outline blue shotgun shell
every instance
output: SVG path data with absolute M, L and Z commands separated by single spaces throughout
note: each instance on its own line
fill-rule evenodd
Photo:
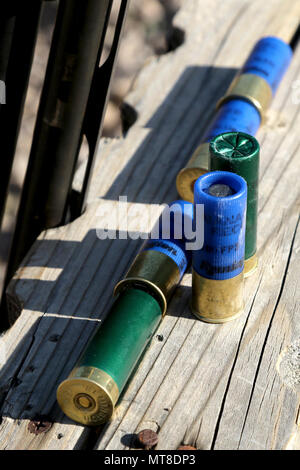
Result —
M 212 122 L 206 131 L 202 141 L 205 142 L 209 142 L 216 136 L 225 132 L 243 132 L 254 136 L 258 131 L 261 121 L 260 114 L 253 104 L 241 99 L 232 99 L 232 100 L 225 102 L 218 110 Z
M 182 200 L 178 200 L 169 204 L 163 211 L 152 233 L 155 238 L 149 238 L 143 247 L 143 251 L 150 250 L 158 251 L 165 254 L 175 262 L 179 269 L 181 279 L 191 261 L 191 251 L 186 249 L 186 242 L 191 240 L 186 237 L 187 234 L 191 234 L 193 226 L 193 204 L 187 201 Z
M 196 273 L 203 277 L 208 279 L 223 280 L 232 278 L 238 275 L 243 271 L 244 265 L 245 241 L 246 208 L 247 198 L 247 185 L 245 180 L 240 176 L 231 172 L 221 171 L 214 171 L 201 176 L 196 181 L 194 188 L 194 205 L 200 204 L 204 204 L 204 244 L 202 248 L 193 252 L 193 268 Z
M 290 45 L 279 38 L 271 36 L 263 38 L 257 42 L 244 65 L 241 72 L 242 74 L 249 73 L 260 76 L 267 81 L 271 88 L 273 96 L 274 95 L 291 61 L 293 53 Z

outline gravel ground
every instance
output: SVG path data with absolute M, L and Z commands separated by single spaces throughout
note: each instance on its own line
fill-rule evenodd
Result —
M 149 56 L 164 54 L 168 49 L 167 39 L 173 17 L 183 0 L 131 0 L 119 52 L 111 89 L 111 93 L 104 122 L 102 135 L 112 137 L 121 135 L 120 108 L 124 98 L 128 92 L 135 77 Z M 11 238 L 14 227 L 20 194 L 27 163 L 43 79 L 47 62 L 57 7 L 56 2 L 47 2 L 44 7 L 26 101 L 20 134 L 11 178 L 9 196 L 7 202 L 6 211 L 1 231 L 0 250 L 0 284 L 3 280 Z M 113 7 L 105 46 L 104 57 L 108 54 L 117 15 L 117 8 Z M 113 3 L 118 5 L 118 1 Z

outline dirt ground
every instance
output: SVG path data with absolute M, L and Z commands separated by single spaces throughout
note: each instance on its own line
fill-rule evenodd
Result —
M 150 56 L 166 53 L 170 47 L 169 36 L 173 16 L 179 7 L 182 0 L 131 0 L 124 28 L 112 85 L 110 97 L 105 117 L 102 135 L 109 137 L 120 136 L 122 132 L 120 116 L 120 109 L 124 98 L 128 92 L 136 75 Z M 57 2 L 45 2 L 43 10 L 38 38 L 20 133 L 14 162 L 4 220 L 2 226 L 0 238 L 0 285 L 3 281 L 8 254 L 15 222 L 22 184 L 27 165 L 40 94 L 47 62 L 55 20 L 57 8 Z M 105 47 L 104 56 L 108 54 L 118 10 L 119 0 L 115 0 L 111 16 Z

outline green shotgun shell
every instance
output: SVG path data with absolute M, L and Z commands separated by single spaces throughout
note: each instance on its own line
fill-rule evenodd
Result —
M 124 278 L 118 282 L 114 289 L 115 301 L 107 317 L 96 333 L 68 378 L 60 384 L 57 390 L 57 400 L 64 413 L 75 421 L 88 425 L 99 425 L 109 420 L 113 413 L 114 407 L 123 389 L 166 311 L 168 302 L 174 290 L 180 281 L 191 259 L 191 255 L 185 247 L 185 227 L 188 221 L 192 224 L 193 214 L 193 205 L 186 201 L 178 200 L 166 207 L 166 211 L 171 210 L 174 217 L 163 218 L 163 213 L 154 232 L 159 238 L 149 238 L 133 262 Z M 164 224 L 168 224 L 169 232 L 169 238 L 162 238 Z M 181 233 L 181 238 L 174 235 Z M 182 232 L 176 231 L 180 228 Z
M 245 258 L 244 277 L 248 276 L 253 273 L 257 266 L 256 243 L 257 245 L 257 219 L 258 197 L 259 165 L 259 157 L 260 149 L 259 144 L 253 136 L 242 132 L 228 132 L 217 135 L 210 143 L 210 169 L 228 171 L 235 173 L 243 177 L 247 183 L 248 190 L 247 197 L 246 236 L 245 237 Z
M 79 361 L 67 379 L 60 384 L 57 391 L 57 400 L 64 413 L 72 419 L 86 425 L 99 425 L 109 420 L 113 413 L 115 405 L 127 381 L 160 322 L 162 318 L 162 309 L 158 301 L 149 293 L 138 288 L 128 288 L 119 294 L 103 324 L 99 327 Z

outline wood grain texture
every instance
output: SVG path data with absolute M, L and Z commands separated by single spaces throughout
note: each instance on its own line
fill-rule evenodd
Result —
M 8 449 L 71 449 L 78 448 L 119 449 L 131 447 L 131 435 L 146 427 L 159 431 L 159 449 L 175 449 L 182 443 L 193 445 L 200 449 L 283 449 L 297 446 L 299 393 L 297 380 L 299 328 L 299 267 L 296 259 L 299 249 L 299 137 L 300 109 L 293 86 L 299 76 L 300 51 L 296 52 L 292 65 L 279 89 L 265 124 L 259 131 L 258 138 L 262 146 L 259 218 L 259 270 L 245 282 L 245 315 L 234 322 L 222 325 L 208 325 L 193 319 L 189 310 L 191 275 L 186 273 L 169 306 L 168 312 L 157 333 L 163 337 L 163 342 L 155 336 L 117 407 L 114 420 L 99 431 L 97 440 L 92 431 L 68 420 L 59 410 L 55 400 L 56 386 L 70 372 L 92 333 L 104 317 L 111 303 L 113 286 L 124 274 L 141 244 L 140 240 L 98 240 L 96 231 L 104 221 L 98 216 L 102 209 L 114 210 L 119 195 L 126 195 L 130 204 L 137 204 L 146 215 L 146 205 L 166 203 L 176 199 L 175 178 L 196 147 L 220 97 L 257 39 L 266 34 L 280 35 L 287 40 L 291 37 L 300 16 L 300 2 L 274 0 L 267 2 L 245 0 L 211 1 L 185 0 L 174 22 L 187 33 L 184 44 L 175 51 L 148 61 L 139 75 L 126 101 L 138 111 L 139 117 L 124 139 L 102 140 L 93 175 L 87 211 L 78 219 L 65 227 L 44 232 L 33 246 L 8 289 L 12 318 L 17 320 L 1 339 L 7 359 L 1 371 L 2 423 L 0 427 L 0 447 Z M 47 433 L 36 436 L 28 431 L 28 420 L 39 415 L 49 416 L 54 423 Z M 146 216 L 133 219 L 132 231 L 137 235 L 148 231 Z

